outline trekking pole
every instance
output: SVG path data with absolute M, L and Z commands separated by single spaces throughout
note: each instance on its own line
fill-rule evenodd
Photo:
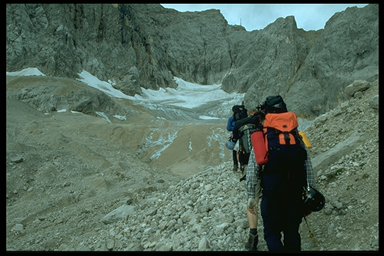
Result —
M 306 217 L 304 215 L 304 219 L 306 223 L 309 233 L 309 237 L 313 240 L 317 247 L 319 248 L 319 243 L 318 241 L 311 230 L 307 221 Z

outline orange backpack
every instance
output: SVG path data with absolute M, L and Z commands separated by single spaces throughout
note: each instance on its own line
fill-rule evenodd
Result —
M 301 160 L 306 158 L 306 152 L 300 140 L 300 136 L 297 129 L 298 125 L 297 115 L 293 112 L 285 112 L 283 113 L 270 113 L 265 116 L 264 126 L 263 131 L 257 131 L 253 133 L 251 138 L 257 163 L 260 165 L 264 165 L 268 163 L 272 160 L 279 161 Z

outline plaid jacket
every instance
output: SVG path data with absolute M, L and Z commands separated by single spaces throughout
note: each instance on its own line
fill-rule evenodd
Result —
M 260 174 L 259 176 L 260 169 L 256 162 L 253 146 L 250 155 L 249 162 L 247 167 L 246 176 L 246 189 L 248 198 L 253 198 L 260 197 L 261 195 Z M 316 188 L 315 179 L 316 181 L 316 174 L 312 166 L 311 157 L 310 159 L 309 153 L 307 150 L 307 159 L 305 162 L 305 167 L 307 174 L 307 185 L 312 186 L 310 187 Z

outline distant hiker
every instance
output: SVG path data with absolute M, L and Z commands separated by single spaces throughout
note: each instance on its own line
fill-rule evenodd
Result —
M 240 171 L 243 170 L 243 169 L 246 164 L 248 160 L 248 157 L 244 155 L 244 152 L 239 140 L 241 136 L 241 134 L 239 131 L 238 127 L 236 127 L 236 121 L 240 120 L 246 117 L 247 117 L 247 111 L 244 106 L 243 104 L 239 105 L 234 105 L 232 108 L 232 113 L 231 117 L 229 117 L 227 124 L 227 130 L 232 132 L 232 134 L 231 138 L 233 142 L 238 143 L 239 143 L 239 150 L 233 150 L 232 153 L 233 162 L 234 164 L 233 171 L 239 171 L 239 162 L 240 164 Z
M 227 130 L 232 132 L 227 145 L 228 149 L 232 149 L 233 168 L 233 172 L 237 172 L 239 167 L 238 160 L 238 152 L 234 147 L 238 140 L 237 136 L 236 138 L 237 133 L 234 133 L 235 123 L 234 116 L 233 114 L 228 118 L 227 125 Z
M 260 112 L 256 109 L 249 111 L 249 115 L 243 118 L 236 121 L 235 124 L 235 129 L 237 129 L 239 133 L 239 160 L 241 164 L 240 170 L 243 176 L 239 181 L 245 180 L 246 175 L 245 174 L 245 168 L 247 167 L 252 146 L 251 139 L 252 134 L 255 130 L 256 124 L 260 124 L 260 117 L 259 116 Z
M 269 96 L 261 107 L 262 112 L 265 116 L 262 126 L 258 126 L 252 134 L 252 148 L 246 174 L 247 206 L 247 214 L 250 231 L 246 246 L 247 250 L 257 250 L 258 241 L 257 226 L 257 210 L 259 201 L 261 197 L 260 209 L 264 227 L 264 237 L 269 251 L 279 252 L 301 251 L 301 238 L 299 232 L 299 227 L 303 217 L 309 214 L 311 210 L 315 211 L 322 208 L 324 201 L 318 202 L 317 209 L 305 209 L 303 196 L 305 188 L 315 191 L 315 176 L 310 159 L 304 144 L 297 131 L 298 122 L 295 114 L 288 111 L 284 102 L 280 96 Z
M 243 175 L 248 162 L 250 153 L 251 142 L 250 141 L 250 136 L 251 132 L 250 131 L 251 127 L 244 120 L 248 120 L 248 112 L 243 103 L 240 105 L 236 105 L 232 107 L 234 124 L 233 132 L 234 136 L 238 139 L 239 147 L 238 154 L 238 158 L 240 165 L 240 171 Z

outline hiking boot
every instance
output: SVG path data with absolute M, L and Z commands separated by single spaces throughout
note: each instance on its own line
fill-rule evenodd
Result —
M 245 248 L 249 251 L 257 251 L 258 239 L 258 235 L 249 234 L 248 240 L 246 244 L 245 243 Z

